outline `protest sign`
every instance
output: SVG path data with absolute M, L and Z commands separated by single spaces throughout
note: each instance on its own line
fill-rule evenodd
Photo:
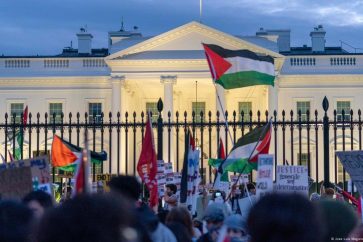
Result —
M 363 194 L 363 151 L 338 151 L 340 152 L 336 152 L 336 154 L 343 166 L 350 176 L 356 188 L 361 195 Z
M 248 217 L 248 215 L 252 206 L 256 203 L 257 197 L 256 195 L 252 195 L 249 197 L 245 197 L 241 199 L 238 199 L 238 203 L 241 213 L 242 216 L 246 221 Z
M 259 155 L 258 158 L 258 168 L 256 182 L 256 192 L 257 198 L 260 198 L 265 195 L 273 191 L 273 164 L 274 156 L 272 155 Z
M 33 178 L 37 178 L 39 182 L 39 185 L 51 183 L 51 178 L 50 173 L 48 156 L 44 155 L 44 156 L 35 157 L 30 159 L 16 161 L 15 164 L 16 162 L 17 167 L 31 167 L 31 175 Z
M 172 163 L 166 163 L 164 164 L 165 174 L 172 174 L 173 172 L 173 168 Z
M 250 182 L 249 181 L 249 174 L 241 174 L 240 176 L 238 175 L 231 175 L 230 177 L 230 181 L 232 184 L 236 184 L 238 185 L 246 183 Z M 239 180 L 238 178 L 239 176 Z
M 109 183 L 111 179 L 111 178 L 117 176 L 114 174 L 96 174 L 95 181 L 96 181 L 96 185 L 95 185 L 97 192 L 100 188 L 100 184 L 102 184 L 102 189 L 107 192 L 111 189 L 109 187 Z
M 309 189 L 308 178 L 308 170 L 306 166 L 284 166 L 280 165 L 282 166 L 277 166 L 276 171 L 276 183 L 275 190 L 279 192 L 294 192 L 303 194 L 307 196 L 308 196 Z
M 157 160 L 157 173 L 164 173 L 165 169 L 165 164 L 163 160 Z
M 0 173 L 0 193 L 1 199 L 20 199 L 23 197 L 33 189 L 33 185 L 31 171 L 31 167 L 17 167 L 17 168 L 2 170 Z

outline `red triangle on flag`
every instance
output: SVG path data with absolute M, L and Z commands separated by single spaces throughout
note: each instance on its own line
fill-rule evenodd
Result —
M 207 58 L 208 64 L 214 80 L 218 80 L 232 65 L 231 63 L 227 61 L 219 55 L 213 51 L 205 44 L 203 44 L 204 50 L 205 48 L 205 53 Z

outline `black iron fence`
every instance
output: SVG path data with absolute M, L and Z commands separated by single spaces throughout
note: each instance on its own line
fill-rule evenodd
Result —
M 284 110 L 279 113 L 257 112 L 248 114 L 235 112 L 222 114 L 218 112 L 197 113 L 177 112 L 173 115 L 169 112 L 162 118 L 163 105 L 160 98 L 158 105 L 158 118 L 153 124 L 156 134 L 155 143 L 157 147 L 158 159 L 174 163 L 174 171 L 181 171 L 184 152 L 184 136 L 189 128 L 196 139 L 197 147 L 201 152 L 200 170 L 204 182 L 210 182 L 213 178 L 213 170 L 208 164 L 208 158 L 217 158 L 218 140 L 222 137 L 226 154 L 238 139 L 256 126 L 265 125 L 271 117 L 273 126 L 270 151 L 275 156 L 275 166 L 284 164 L 299 165 L 304 165 L 308 167 L 309 176 L 317 182 L 321 181 L 339 183 L 346 188 L 349 177 L 338 161 L 334 151 L 339 150 L 354 150 L 362 148 L 362 130 L 361 109 L 356 113 L 351 110 L 338 113 L 335 109 L 330 120 L 327 114 L 328 108 L 328 100 L 324 99 L 322 112 L 308 110 L 304 113 Z M 90 116 L 86 113 L 82 116 L 79 112 L 74 116 L 71 112 L 66 116 L 62 113 L 59 118 L 55 113 L 49 116 L 46 112 L 42 117 L 38 112 L 35 116 L 29 112 L 27 125 L 22 123 L 23 117 L 5 115 L 5 122 L 0 125 L 0 140 L 3 144 L 2 151 L 6 161 L 9 161 L 8 151 L 15 153 L 15 137 L 17 132 L 23 132 L 25 141 L 20 156 L 25 159 L 42 154 L 49 154 L 53 135 L 57 134 L 62 138 L 78 146 L 83 146 L 83 132 L 88 130 L 90 149 L 94 151 L 105 150 L 108 154 L 108 159 L 100 166 L 92 165 L 93 178 L 99 173 L 119 174 L 123 173 L 136 175 L 136 168 L 142 144 L 146 118 L 145 111 L 139 114 L 126 112 L 122 118 L 120 112 L 115 115 L 111 113 L 98 115 L 94 114 Z M 53 178 L 57 179 L 60 174 L 57 170 L 53 168 Z

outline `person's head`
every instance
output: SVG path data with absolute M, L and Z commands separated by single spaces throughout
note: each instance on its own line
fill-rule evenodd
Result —
M 329 199 L 323 199 L 317 202 L 318 207 L 321 212 L 323 220 L 323 224 L 326 225 L 326 233 L 324 241 L 331 241 L 331 238 L 344 238 L 348 237 L 349 233 L 358 225 L 358 219 L 353 209 L 346 204 L 342 202 Z
M 247 228 L 246 222 L 241 215 L 237 214 L 235 214 L 226 218 L 226 219 L 224 222 L 224 224 L 227 228 L 228 236 L 231 238 L 242 238 L 246 236 L 247 234 Z
M 33 212 L 35 217 L 37 218 L 41 218 L 46 210 L 52 207 L 53 205 L 52 197 L 47 193 L 43 191 L 33 191 L 27 194 L 23 199 L 23 203 L 29 207 Z
M 111 192 L 114 192 L 122 195 L 136 202 L 139 198 L 142 190 L 141 189 L 141 185 L 137 179 L 133 176 L 124 175 L 120 175 L 116 177 L 112 177 L 109 183 L 109 185 Z
M 218 230 L 223 224 L 224 218 L 225 220 L 225 215 L 224 211 L 223 204 L 217 203 L 213 203 L 209 205 L 208 205 L 204 213 L 204 219 L 206 222 L 206 224 L 208 231 L 214 230 Z
M 169 196 L 175 194 L 176 194 L 177 190 L 177 186 L 174 184 L 168 184 L 164 187 L 166 187 L 166 192 Z
M 264 196 L 252 207 L 248 217 L 247 224 L 248 231 L 251 238 L 250 242 L 264 242 L 268 241 L 273 242 L 293 242 L 297 241 L 302 242 L 317 242 L 321 241 L 323 231 L 322 230 L 322 222 L 315 205 L 306 198 L 298 194 L 280 194 L 277 193 Z
M 32 224 L 33 218 L 31 210 L 23 204 L 13 201 L 2 201 L 0 204 L 0 242 L 25 242 L 30 241 L 30 236 L 32 232 Z
M 326 188 L 324 193 L 323 196 L 324 198 L 328 198 L 332 199 L 334 198 L 335 192 L 333 188 Z
M 67 242 L 71 241 L 84 242 L 94 241 L 113 242 L 128 241 L 128 239 L 137 239 L 137 233 L 133 226 L 135 217 L 132 212 L 131 206 L 126 200 L 119 196 L 117 196 L 94 194 L 96 195 L 79 195 L 72 199 L 66 201 L 58 207 L 50 209 L 43 217 L 40 223 L 38 235 L 38 242 Z
M 177 241 L 178 242 L 190 242 L 192 241 L 192 237 L 189 232 L 188 234 L 188 229 L 182 223 L 176 222 L 170 222 L 172 223 L 168 223 L 167 226 L 172 232 L 174 235 Z
M 169 223 L 176 222 L 183 224 L 187 229 L 190 235 L 192 236 L 194 235 L 193 228 L 192 219 L 189 212 L 186 208 L 182 207 L 175 207 L 169 212 L 166 218 L 166 224 L 168 225 Z
M 310 201 L 319 201 L 321 197 L 318 193 L 315 192 L 311 194 L 310 197 Z
M 254 195 L 255 193 L 256 195 L 256 189 L 254 184 L 253 183 L 249 183 L 248 185 L 247 183 L 247 188 L 248 192 Z

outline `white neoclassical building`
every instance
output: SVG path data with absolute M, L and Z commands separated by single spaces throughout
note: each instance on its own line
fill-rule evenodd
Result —
M 112 121 L 117 122 L 116 112 L 120 112 L 120 122 L 125 122 L 125 112 L 129 112 L 128 121 L 133 120 L 133 111 L 137 114 L 136 120 L 140 121 L 140 112 L 148 110 L 156 111 L 156 102 L 161 97 L 164 103 L 163 119 L 168 120 L 167 112 L 180 112 L 179 120 L 184 120 L 183 111 L 189 112 L 187 119 L 191 120 L 190 112 L 212 111 L 214 120 L 216 110 L 222 111 L 216 93 L 218 93 L 224 110 L 248 113 L 252 111 L 254 120 L 258 109 L 262 112 L 263 121 L 266 109 L 271 114 L 276 109 L 280 120 L 282 110 L 286 110 L 286 119 L 290 121 L 290 109 L 296 114 L 300 109 L 303 114 L 301 119 L 306 120 L 306 110 L 319 110 L 319 120 L 323 114 L 321 104 L 325 95 L 331 104 L 328 114 L 332 118 L 334 108 L 340 114 L 342 110 L 357 110 L 363 107 L 363 54 L 351 53 L 340 47 L 325 47 L 325 32 L 322 26 L 315 27 L 311 34 L 311 47 L 290 47 L 290 30 L 269 30 L 261 29 L 253 36 L 234 36 L 196 22 L 191 22 L 153 37 L 145 37 L 139 32 L 122 30 L 109 32 L 107 49 L 92 49 L 92 34 L 82 30 L 78 35 L 78 49 L 66 47 L 61 54 L 54 56 L 0 56 L 0 105 L 1 123 L 5 121 L 5 112 L 20 114 L 27 104 L 33 115 L 32 122 L 36 121 L 36 112 L 41 114 L 40 122 L 45 123 L 44 113 L 56 113 L 55 120 L 60 121 L 60 112 L 65 114 L 64 121 L 68 122 L 70 112 L 72 122 L 76 122 L 76 113 L 80 112 L 82 122 L 86 111 L 92 118 L 95 113 L 98 119 L 102 112 L 105 113 L 105 122 L 109 120 L 108 112 L 113 112 Z M 226 91 L 213 84 L 201 43 L 216 44 L 228 49 L 247 49 L 263 55 L 271 55 L 275 60 L 276 79 L 275 86 L 255 86 Z M 306 163 L 309 159 L 311 175 L 323 179 L 323 163 L 322 140 L 322 133 L 316 138 L 312 130 L 308 140 L 305 130 L 300 139 L 296 128 L 291 136 L 287 125 L 285 138 L 286 146 L 284 155 L 280 144 L 277 150 L 279 164 L 283 162 L 282 156 L 289 161 Z M 110 149 L 111 162 L 106 162 L 104 168 L 111 173 L 128 171 L 132 173 L 141 145 L 141 134 L 133 143 L 132 138 L 125 144 L 125 132 L 120 132 L 120 155 L 116 149 Z M 174 150 L 177 140 L 175 131 L 171 131 L 170 156 L 167 148 L 164 148 L 164 160 L 173 162 L 176 168 L 176 162 L 182 160 L 183 144 L 181 137 L 179 154 Z M 111 139 L 115 148 L 116 130 L 109 136 L 106 129 L 103 142 L 98 134 L 96 138 L 96 150 L 102 144 L 106 150 Z M 24 157 L 35 149 L 36 131 L 25 138 Z M 39 149 L 49 151 L 52 138 L 50 130 L 47 138 L 41 133 Z M 330 170 L 337 170 L 337 177 L 331 171 L 331 179 L 342 179 L 342 172 L 340 167 L 335 168 L 334 156 L 332 152 Z M 358 135 L 352 137 L 348 131 L 345 137 L 348 150 L 352 139 L 355 149 L 358 145 Z M 333 142 L 333 130 L 331 130 L 331 150 L 336 143 L 338 150 L 343 142 L 339 129 L 337 133 L 337 142 Z M 216 156 L 216 149 L 204 152 L 208 155 Z M 213 147 L 217 146 L 215 133 L 212 134 Z M 282 143 L 282 135 L 278 135 L 277 142 Z M 315 162 L 320 163 L 317 174 Z M 171 121 L 175 121 L 175 115 L 171 115 Z M 31 149 L 27 149 L 32 139 Z M 122 163 L 117 167 L 117 159 Z M 46 120 L 52 123 L 52 117 Z M 168 133 L 164 132 L 164 141 Z M 204 148 L 210 145 L 204 142 Z M 202 163 L 206 167 L 207 159 Z M 64 132 L 66 138 L 70 134 Z M 72 137 L 77 133 L 73 130 Z M 272 143 L 271 150 L 275 153 Z M 345 118 L 350 119 L 349 113 Z

